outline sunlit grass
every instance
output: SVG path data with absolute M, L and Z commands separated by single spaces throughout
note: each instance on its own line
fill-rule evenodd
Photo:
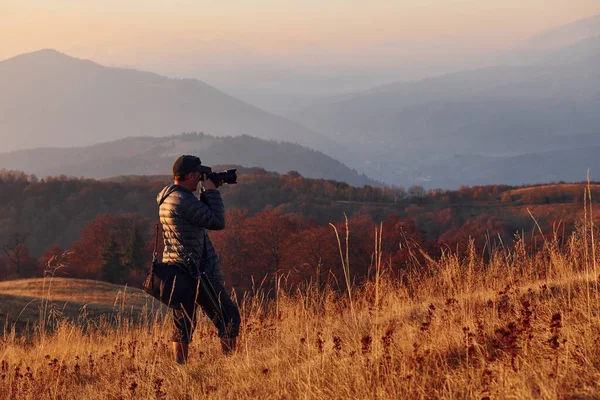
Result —
M 182 366 L 173 361 L 170 351 L 168 318 L 135 290 L 120 290 L 110 305 L 113 311 L 103 318 L 86 316 L 68 319 L 66 314 L 49 315 L 47 308 L 65 297 L 66 287 L 58 280 L 44 293 L 25 288 L 31 283 L 12 283 L 14 294 L 42 295 L 40 319 L 26 338 L 7 330 L 0 342 L 0 397 L 20 399 L 217 398 L 400 398 L 596 398 L 600 390 L 600 297 L 598 290 L 597 232 L 589 209 L 580 227 L 567 241 L 547 240 L 534 254 L 520 238 L 510 249 L 499 245 L 481 255 L 473 246 L 462 257 L 450 252 L 417 271 L 414 266 L 401 270 L 387 263 L 376 238 L 371 276 L 364 285 L 352 285 L 349 277 L 343 290 L 319 289 L 309 284 L 291 291 L 281 281 L 270 301 L 263 291 L 239 300 L 243 317 L 238 353 L 229 357 L 222 356 L 216 333 L 210 322 L 202 318 L 190 349 L 190 363 Z M 72 281 L 72 293 L 81 293 L 80 302 L 101 299 L 107 294 L 86 292 L 85 281 Z M 340 244 L 345 273 L 352 274 L 342 238 Z M 139 306 L 136 313 L 125 312 Z M 2 283 L 0 290 L 11 291 Z

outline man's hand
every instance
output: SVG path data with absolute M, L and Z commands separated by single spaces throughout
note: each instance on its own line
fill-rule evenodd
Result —
M 211 179 L 206 179 L 202 182 L 202 186 L 203 186 L 205 190 L 216 189 L 217 189 L 217 187 Z

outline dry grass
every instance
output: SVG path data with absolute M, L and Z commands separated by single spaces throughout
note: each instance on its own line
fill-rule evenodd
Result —
M 102 320 L 113 320 L 126 318 L 133 319 L 139 319 L 142 313 L 147 313 L 159 308 L 159 304 L 140 290 L 98 281 L 79 279 L 55 278 L 39 278 L 0 282 L 0 332 L 14 330 L 16 334 L 29 336 L 39 333 L 40 329 L 53 328 L 58 322 L 75 321 L 85 325 L 98 324 Z
M 161 318 L 162 312 L 147 309 L 127 318 L 121 311 L 131 306 L 125 295 L 111 317 L 86 326 L 82 319 L 66 321 L 59 316 L 53 320 L 52 329 L 39 329 L 27 339 L 6 331 L 0 342 L 0 397 L 20 399 L 217 398 L 307 398 L 407 398 L 498 398 L 583 399 L 600 397 L 600 313 L 598 232 L 585 223 L 563 248 L 550 240 L 537 254 L 529 254 L 519 241 L 512 250 L 497 248 L 488 264 L 473 250 L 463 258 L 450 253 L 428 265 L 426 274 L 408 269 L 401 274 L 386 265 L 385 258 L 376 247 L 372 276 L 367 284 L 338 292 L 308 287 L 290 294 L 278 289 L 276 299 L 269 301 L 261 294 L 241 300 L 243 320 L 239 352 L 230 358 L 221 355 L 213 326 L 203 318 L 190 349 L 191 362 L 181 367 L 170 358 L 167 319 Z M 0 287 L 3 293 L 24 294 L 27 290 L 10 285 Z M 352 269 L 351 263 L 341 251 L 346 268 Z
M 600 184 L 596 184 L 574 183 L 558 183 L 554 184 L 550 184 L 514 189 L 506 192 L 512 195 L 522 194 L 527 192 L 540 190 L 555 189 L 567 189 L 565 190 L 580 189 L 582 191 L 589 187 L 590 189 L 594 190 L 600 188 Z

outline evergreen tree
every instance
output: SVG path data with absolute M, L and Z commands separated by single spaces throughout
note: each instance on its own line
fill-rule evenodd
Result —
M 124 261 L 125 273 L 132 271 L 140 271 L 146 268 L 145 262 L 144 245 L 144 241 L 137 223 L 134 223 L 128 243 L 124 253 Z
M 101 275 L 103 280 L 113 283 L 118 283 L 123 275 L 122 255 L 119 251 L 119 247 L 113 235 L 111 234 L 109 239 L 106 243 L 102 252 Z

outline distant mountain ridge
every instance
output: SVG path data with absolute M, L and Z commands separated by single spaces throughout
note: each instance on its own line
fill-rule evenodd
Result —
M 374 185 L 380 184 L 322 153 L 296 144 L 256 138 L 245 135 L 233 137 L 217 137 L 203 134 L 193 133 L 166 137 L 133 137 L 99 144 L 87 147 L 61 148 L 41 148 L 4 153 L 0 153 L 0 168 L 19 170 L 42 177 L 64 174 L 69 176 L 101 179 L 124 175 L 169 175 L 174 161 L 180 154 L 194 154 L 199 156 L 205 165 L 228 164 L 241 165 L 245 167 L 258 167 L 281 173 L 285 173 L 293 170 L 308 178 L 323 178 L 345 182 L 353 186 Z
M 525 46 L 529 48 L 550 48 L 554 47 L 567 46 L 590 37 L 600 35 L 600 14 L 598 14 L 550 29 L 535 35 L 526 42 Z
M 405 185 L 417 183 L 429 186 L 453 187 L 457 184 L 479 181 L 478 172 L 457 166 L 453 157 L 458 154 L 480 155 L 502 159 L 506 162 L 521 155 L 546 154 L 600 145 L 600 56 L 600 36 L 592 36 L 567 47 L 550 51 L 538 61 L 529 65 L 502 65 L 443 75 L 414 82 L 390 84 L 353 95 L 315 102 L 313 106 L 297 113 L 294 118 L 307 126 L 338 140 L 344 140 L 363 150 L 363 158 L 340 158 L 341 161 L 372 176 L 377 173 L 386 182 Z M 507 173 L 502 179 L 508 178 L 514 183 L 533 183 L 527 176 L 527 164 L 519 163 L 524 168 L 522 182 L 514 182 L 518 178 Z M 548 172 L 548 178 L 541 177 L 535 181 L 548 181 L 551 175 L 556 175 L 563 166 L 555 163 Z M 494 166 L 501 171 L 504 167 L 500 162 Z M 480 183 L 500 183 L 493 180 Z M 512 169 L 506 164 L 506 172 Z
M 544 63 L 552 65 L 569 65 L 587 63 L 592 63 L 596 65 L 600 59 L 600 32 L 597 35 L 591 36 L 581 40 L 569 46 L 557 49 L 547 52 L 534 61 L 534 65 L 544 64 Z
M 322 102 L 298 115 L 298 119 L 312 128 L 355 143 L 384 142 L 386 146 L 404 156 L 418 156 L 418 150 L 431 155 L 441 152 L 469 153 L 486 153 L 492 155 L 505 155 L 557 149 L 568 138 L 581 137 L 581 143 L 600 144 L 598 104 L 600 97 L 600 87 L 591 83 L 600 81 L 600 62 L 593 61 L 592 67 L 497 67 L 446 75 L 417 82 L 391 85 L 327 104 Z M 571 147 L 582 147 L 571 142 Z
M 199 80 L 187 79 L 171 79 L 152 73 L 126 69 L 104 67 L 91 61 L 74 58 L 52 50 L 43 50 L 22 55 L 0 62 L 0 131 L 1 151 L 52 146 L 81 146 L 133 136 L 163 136 L 175 133 L 199 131 L 219 136 L 235 136 L 245 134 L 261 138 L 294 142 L 316 148 L 326 147 L 329 141 L 321 135 L 285 118 L 269 113 L 232 97 Z

